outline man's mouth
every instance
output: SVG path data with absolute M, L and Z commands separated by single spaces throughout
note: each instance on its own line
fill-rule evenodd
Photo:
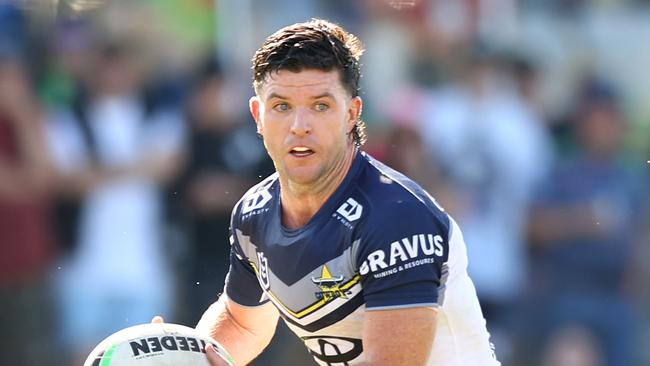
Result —
M 290 154 L 295 157 L 306 157 L 311 155 L 315 152 L 314 151 L 306 147 L 295 147 L 290 150 Z

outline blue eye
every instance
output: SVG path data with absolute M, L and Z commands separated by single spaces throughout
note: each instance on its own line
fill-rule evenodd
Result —
M 283 112 L 288 110 L 289 108 L 288 104 L 284 103 L 278 103 L 272 108 L 275 110 L 279 112 Z
M 323 103 L 318 103 L 315 105 L 315 109 L 320 112 L 326 111 L 329 107 L 327 104 Z

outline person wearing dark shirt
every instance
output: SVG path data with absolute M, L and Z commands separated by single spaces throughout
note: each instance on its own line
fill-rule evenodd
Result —
M 272 173 L 272 165 L 253 129 L 243 122 L 243 118 L 228 114 L 221 101 L 226 87 L 225 80 L 218 63 L 213 60 L 207 60 L 197 73 L 196 80 L 192 85 L 186 105 L 186 118 L 190 127 L 187 163 L 181 178 L 173 190 L 179 193 L 172 195 L 175 211 L 183 213 L 180 218 L 188 236 L 189 245 L 186 266 L 186 280 L 182 288 L 189 296 L 184 307 L 185 317 L 191 322 L 197 322 L 205 309 L 223 290 L 223 283 L 228 267 L 229 244 L 220 240 L 228 236 L 231 209 L 244 192 L 260 178 Z
M 585 86 L 576 118 L 576 151 L 574 155 L 557 166 L 545 183 L 535 203 L 531 220 L 531 237 L 537 245 L 538 295 L 541 299 L 534 302 L 541 307 L 543 324 L 531 323 L 528 328 L 538 330 L 545 341 L 533 341 L 536 348 L 545 349 L 538 344 L 558 345 L 553 340 L 567 329 L 579 329 L 569 334 L 579 335 L 585 344 L 591 344 L 591 350 L 583 353 L 600 354 L 604 365 L 634 365 L 634 347 L 636 336 L 636 314 L 626 290 L 632 265 L 635 248 L 642 240 L 642 231 L 648 220 L 644 207 L 644 197 L 641 176 L 629 168 L 624 162 L 621 149 L 625 120 L 612 87 L 599 81 L 592 81 Z M 553 347 L 549 347 L 547 354 L 559 354 Z M 565 364 L 552 360 L 549 364 Z

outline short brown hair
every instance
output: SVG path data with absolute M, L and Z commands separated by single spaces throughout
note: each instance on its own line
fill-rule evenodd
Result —
M 319 19 L 313 19 L 307 22 L 298 23 L 285 27 L 270 35 L 256 52 L 252 60 L 253 66 L 253 85 L 257 93 L 262 83 L 270 73 L 286 70 L 297 72 L 307 69 L 313 69 L 325 71 L 339 70 L 342 85 L 354 98 L 360 94 L 360 80 L 361 76 L 359 59 L 364 50 L 362 44 L 358 38 L 338 25 L 328 21 Z M 356 145 L 360 147 L 365 141 L 365 124 L 360 118 L 351 132 Z

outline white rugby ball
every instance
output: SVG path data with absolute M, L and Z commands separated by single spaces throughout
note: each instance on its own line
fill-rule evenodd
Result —
M 126 328 L 111 335 L 97 345 L 85 361 L 84 366 L 210 366 L 205 353 L 205 346 L 211 342 L 220 355 L 231 365 L 233 364 L 232 358 L 220 344 L 210 337 L 200 334 L 195 329 L 182 325 L 170 323 L 149 323 Z

